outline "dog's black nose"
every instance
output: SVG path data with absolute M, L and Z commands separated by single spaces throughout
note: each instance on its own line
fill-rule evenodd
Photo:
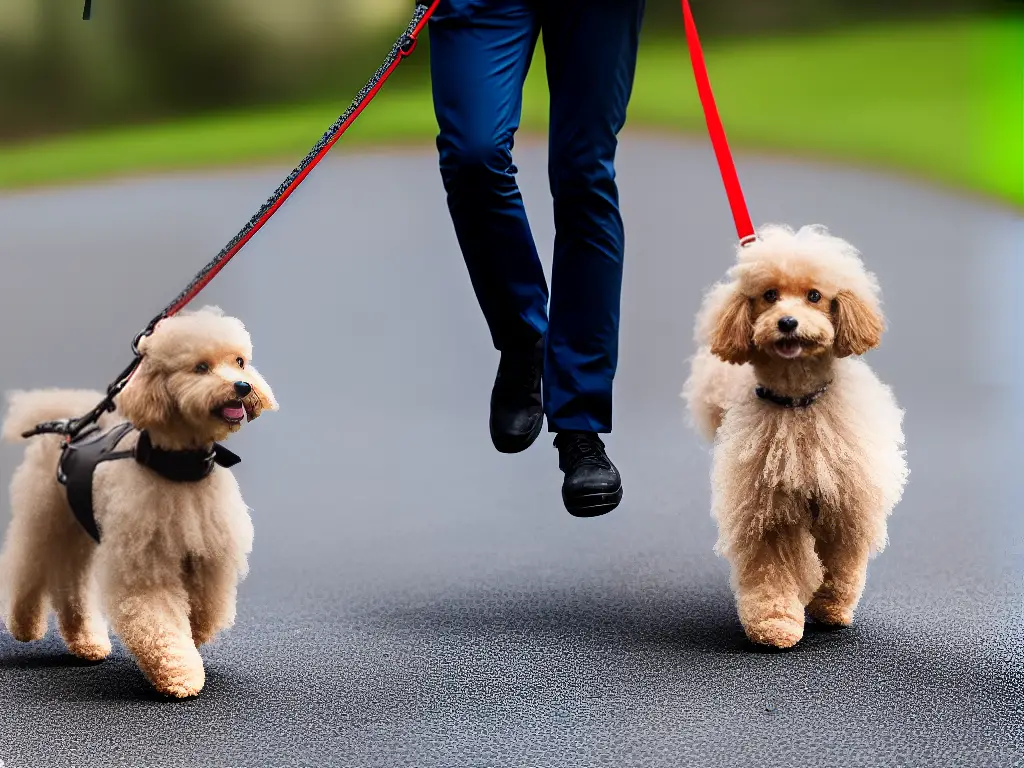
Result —
M 778 320 L 778 327 L 781 332 L 788 333 L 794 331 L 798 326 L 798 320 L 791 316 L 785 316 Z
M 242 381 L 236 381 L 233 385 L 235 393 L 240 397 L 246 397 L 252 392 L 252 386 L 248 382 Z

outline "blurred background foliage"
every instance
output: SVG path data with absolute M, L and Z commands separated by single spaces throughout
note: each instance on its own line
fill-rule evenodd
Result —
M 407 0 L 95 0 L 93 21 L 86 25 L 80 20 L 81 0 L 1 0 L 0 5 L 0 140 L 107 124 L 157 119 L 233 108 L 301 101 L 357 89 L 407 17 L 413 4 Z M 705 37 L 801 32 L 893 19 L 996 11 L 1009 5 L 1003 0 L 693 0 Z M 649 0 L 646 35 L 677 34 L 681 26 L 677 0 Z M 424 69 L 427 57 L 415 57 L 410 68 Z
M 236 107 L 299 100 L 341 88 L 347 90 L 364 76 L 364 63 L 380 56 L 381 40 L 395 37 L 394 29 L 412 5 L 403 0 L 94 0 L 93 21 L 81 22 L 81 0 L 1 0 L 0 5 L 0 139 L 100 125 L 178 116 Z
M 412 0 L 94 0 L 93 21 L 81 21 L 82 0 L 0 0 L 0 187 L 121 172 L 302 154 L 369 76 L 410 16 Z M 852 157 L 908 167 L 1024 203 L 1024 140 L 1021 114 L 1024 89 L 1024 0 L 692 0 L 728 129 L 738 142 Z M 678 0 L 650 0 L 631 124 L 703 130 L 686 57 Z M 413 56 L 347 141 L 429 139 L 434 127 L 427 86 L 428 54 Z M 523 129 L 543 128 L 545 95 L 535 73 L 528 86 Z

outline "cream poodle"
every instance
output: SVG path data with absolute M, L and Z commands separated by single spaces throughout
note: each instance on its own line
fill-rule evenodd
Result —
M 720 530 L 716 550 L 730 562 L 739 618 L 748 637 L 755 643 L 782 648 L 794 646 L 803 636 L 806 610 L 818 623 L 849 626 L 864 588 L 869 557 L 885 548 L 888 516 L 900 499 L 907 479 L 901 411 L 892 393 L 858 356 L 879 345 L 884 327 L 877 279 L 865 270 L 857 250 L 821 227 L 805 227 L 797 232 L 782 226 L 769 226 L 749 246 L 741 247 L 726 280 L 709 289 L 697 319 L 697 350 L 683 394 L 695 429 L 713 442 L 712 514 Z
M 143 361 L 116 401 L 117 411 L 103 416 L 100 423 L 123 460 L 113 456 L 95 466 L 88 517 L 94 519 L 99 543 L 76 518 L 90 502 L 69 505 L 69 491 L 56 479 L 63 437 L 48 435 L 29 438 L 24 459 L 11 480 L 12 518 L 0 559 L 0 607 L 8 630 L 20 642 L 39 640 L 47 632 L 47 607 L 55 611 L 60 633 L 70 652 L 84 659 L 101 660 L 112 652 L 105 618 L 154 687 L 163 694 L 181 698 L 196 695 L 204 686 L 205 672 L 198 648 L 234 622 L 237 583 L 245 576 L 254 529 L 229 464 L 238 459 L 217 444 L 263 411 L 278 409 L 271 389 L 250 362 L 253 344 L 242 323 L 212 307 L 164 319 L 139 346 Z M 102 399 L 101 393 L 69 389 L 12 393 L 2 436 L 12 441 L 41 421 L 80 416 Z

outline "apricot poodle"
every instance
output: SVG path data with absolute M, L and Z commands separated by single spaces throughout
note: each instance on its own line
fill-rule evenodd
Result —
M 99 425 L 126 460 L 107 460 L 94 466 L 90 511 L 98 532 L 98 544 L 76 517 L 90 500 L 71 508 L 68 489 L 56 479 L 63 438 L 47 435 L 29 438 L 24 459 L 11 480 L 12 518 L 0 559 L 0 607 L 8 630 L 20 642 L 36 641 L 46 634 L 48 607 L 56 613 L 59 631 L 70 652 L 81 658 L 100 661 L 112 652 L 105 618 L 154 687 L 163 694 L 181 698 L 199 694 L 206 674 L 198 648 L 234 622 L 237 583 L 245 576 L 253 534 L 249 513 L 219 443 L 241 428 L 242 423 L 278 407 L 271 389 L 250 362 L 253 344 L 242 322 L 210 307 L 164 319 L 140 345 L 142 362 L 116 402 L 117 411 L 104 415 Z M 12 393 L 2 436 L 13 441 L 41 421 L 80 416 L 102 399 L 101 393 L 77 390 L 42 390 Z
M 683 392 L 694 427 L 708 440 L 713 440 L 712 513 L 720 532 L 715 550 L 729 561 L 739 618 L 750 641 L 785 649 L 802 640 L 806 612 L 819 623 L 849 626 L 864 589 L 869 558 L 887 544 L 887 518 L 901 497 L 908 477 L 902 429 L 903 414 L 890 390 L 858 356 L 879 345 L 884 328 L 878 281 L 864 268 L 858 250 L 821 227 L 765 227 L 757 241 L 739 249 L 727 279 L 709 289 L 697 319 L 697 351 Z

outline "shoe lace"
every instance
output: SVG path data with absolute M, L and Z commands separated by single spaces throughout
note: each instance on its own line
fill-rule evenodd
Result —
M 606 454 L 602 441 L 594 435 L 583 433 L 561 433 L 556 441 L 565 458 L 567 464 L 574 467 L 585 465 L 591 465 L 606 469 L 611 469 L 612 465 Z

